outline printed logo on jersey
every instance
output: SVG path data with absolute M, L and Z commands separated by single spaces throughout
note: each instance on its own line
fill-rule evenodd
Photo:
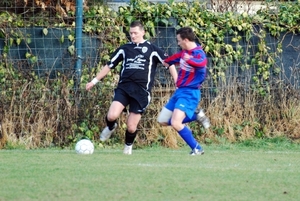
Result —
M 126 62 L 126 69 L 139 69 L 144 70 L 144 68 L 146 60 L 143 55 L 138 55 L 134 58 L 128 58 Z
M 149 50 L 148 49 L 145 45 L 143 48 L 142 46 L 142 52 L 145 53 Z

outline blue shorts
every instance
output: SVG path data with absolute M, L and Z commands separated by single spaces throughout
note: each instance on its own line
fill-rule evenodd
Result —
M 201 98 L 201 93 L 200 89 L 184 88 L 178 88 L 172 96 L 168 102 L 165 106 L 165 107 L 173 112 L 176 107 L 176 109 L 180 109 L 181 111 L 185 112 L 186 116 L 190 118 L 194 115 L 194 113 L 197 108 Z

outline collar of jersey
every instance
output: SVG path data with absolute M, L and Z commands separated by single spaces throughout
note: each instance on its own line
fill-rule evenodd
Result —
M 144 40 L 144 41 L 140 43 L 136 43 L 132 42 L 132 44 L 136 44 L 138 46 L 140 44 L 142 44 L 146 42 L 148 40 Z

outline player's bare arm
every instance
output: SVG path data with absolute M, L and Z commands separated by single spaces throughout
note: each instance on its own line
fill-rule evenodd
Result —
M 178 73 L 176 69 L 175 65 L 171 65 L 170 67 L 169 65 L 169 70 L 174 82 L 174 84 L 176 84 L 178 76 Z
M 104 77 L 106 76 L 111 69 L 107 66 L 109 65 L 105 65 L 100 71 L 94 79 L 90 82 L 86 84 L 86 90 L 88 90 L 88 91 L 95 85 Z
M 169 69 L 171 75 L 173 79 L 175 84 L 176 84 L 178 76 L 178 74 L 176 68 L 174 64 L 170 65 L 164 61 L 163 60 L 162 64 Z

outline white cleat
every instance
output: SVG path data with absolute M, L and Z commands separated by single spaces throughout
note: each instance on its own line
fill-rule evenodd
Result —
M 208 118 L 208 116 L 207 118 L 203 110 L 204 109 L 200 109 L 200 110 L 197 115 L 197 120 L 202 124 L 205 129 L 208 129 L 210 126 L 210 122 Z
M 202 149 L 198 149 L 197 148 L 193 149 L 190 153 L 190 155 L 203 155 L 204 154 L 204 150 Z
M 100 141 L 104 142 L 105 141 L 110 138 L 112 134 L 115 130 L 117 126 L 117 123 L 115 123 L 114 128 L 111 130 L 106 126 L 102 132 L 101 131 L 100 137 Z
M 125 144 L 123 152 L 123 154 L 127 155 L 131 155 L 132 153 L 132 145 L 129 145 L 129 146 Z

